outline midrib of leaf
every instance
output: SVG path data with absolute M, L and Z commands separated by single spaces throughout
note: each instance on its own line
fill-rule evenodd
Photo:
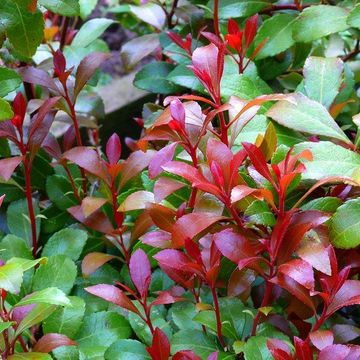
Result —
M 23 36 L 24 36 L 26 40 L 26 46 L 28 55 L 29 53 L 30 55 L 31 51 L 29 47 L 29 37 L 28 39 L 26 28 L 23 19 L 22 13 L 21 13 L 19 5 L 15 2 L 15 6 L 20 18 L 22 27 L 23 27 Z

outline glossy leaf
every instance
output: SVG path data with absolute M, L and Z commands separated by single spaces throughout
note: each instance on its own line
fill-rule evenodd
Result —
M 70 339 L 65 335 L 53 333 L 49 333 L 45 335 L 44 335 L 38 340 L 33 349 L 36 351 L 43 353 L 48 353 L 55 349 L 56 348 L 62 346 L 69 346 L 76 345 L 76 342 Z

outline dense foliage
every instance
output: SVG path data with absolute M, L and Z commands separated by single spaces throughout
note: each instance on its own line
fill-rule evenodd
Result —
M 291 360 L 359 360 L 360 246 L 360 123 L 358 85 L 360 78 L 360 5 L 353 0 L 327 1 L 212 0 L 110 2 L 105 9 L 116 21 L 102 17 L 88 19 L 98 0 L 1 0 L 0 5 L 0 178 L 1 227 L 0 242 L 0 346 L 2 359 L 114 359 L 193 360 L 204 359 Z M 99 139 L 99 130 L 105 114 L 97 89 L 110 80 L 98 69 L 110 56 L 107 44 L 100 37 L 115 21 L 138 35 L 123 46 L 120 56 L 129 71 L 151 54 L 151 60 L 136 73 L 134 85 L 157 95 L 156 103 L 145 103 L 142 118 L 135 119 L 142 128 L 142 138 L 120 140 L 121 134 L 114 134 L 108 139 Z M 120 159 L 125 142 L 132 152 L 127 159 Z

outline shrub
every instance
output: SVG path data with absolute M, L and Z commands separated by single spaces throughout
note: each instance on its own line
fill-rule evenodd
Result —
M 2 213 L 0 297 L 1 354 L 4 359 L 192 359 L 299 359 L 358 359 L 360 354 L 357 306 L 360 302 L 359 258 L 359 114 L 357 57 L 359 50 L 360 7 L 349 2 L 282 3 L 214 0 L 209 2 L 125 4 L 109 8 L 123 26 L 139 33 L 122 48 L 122 58 L 129 70 L 151 53 L 157 60 L 144 65 L 135 77 L 135 85 L 157 95 L 156 104 L 145 104 L 142 118 L 136 120 L 143 128 L 141 139 L 125 139 L 132 151 L 128 159 L 121 159 L 123 143 L 115 132 L 101 148 L 97 119 L 103 116 L 96 88 L 107 79 L 97 70 L 109 56 L 107 46 L 99 37 L 114 21 L 102 18 L 87 20 L 76 31 L 78 15 L 85 21 L 97 1 L 32 1 L 4 0 L 0 5 L 4 20 L 2 56 L 5 66 L 0 68 L 1 206 Z M 89 126 L 87 138 L 81 128 Z

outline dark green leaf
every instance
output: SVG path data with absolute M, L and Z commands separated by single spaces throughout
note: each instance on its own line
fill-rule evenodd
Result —
M 147 353 L 145 345 L 135 340 L 129 339 L 124 340 L 119 340 L 114 343 L 109 347 L 105 353 L 105 360 L 144 360 L 151 359 L 150 355 Z
M 39 0 L 39 3 L 48 9 L 55 13 L 66 16 L 78 16 L 80 12 L 79 0 Z

